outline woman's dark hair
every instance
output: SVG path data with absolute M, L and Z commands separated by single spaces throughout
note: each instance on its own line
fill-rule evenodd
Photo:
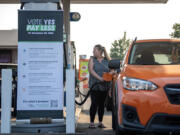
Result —
M 103 45 L 98 44 L 93 47 L 95 47 L 102 53 L 107 60 L 110 60 L 111 59 L 107 53 L 105 47 L 101 46 Z
M 98 44 L 94 46 L 97 48 L 100 52 L 101 51 L 102 54 L 104 51 L 104 47 L 102 45 Z

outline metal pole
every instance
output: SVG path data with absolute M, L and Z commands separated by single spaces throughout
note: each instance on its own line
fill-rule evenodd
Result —
M 66 72 L 66 79 L 67 77 L 66 86 L 66 94 L 67 92 L 66 101 L 66 133 L 68 134 L 75 133 L 75 99 L 74 101 L 75 97 L 75 91 L 74 93 L 75 89 L 74 91 L 75 85 L 75 73 L 74 69 L 67 69 Z
M 68 68 L 67 66 L 68 69 L 72 68 L 71 59 L 71 50 L 70 35 L 70 0 L 62 0 L 63 4 L 64 16 L 64 30 L 66 37 L 66 41 L 65 45 L 67 54 L 67 64 Z
M 12 98 L 12 70 L 10 69 L 2 69 L 2 76 L 1 91 L 2 89 L 1 98 L 1 110 L 2 108 L 1 113 L 1 133 L 11 133 L 11 114 Z
M 71 57 L 72 57 L 70 37 L 70 0 L 63 0 L 62 3 L 63 1 L 64 18 L 64 31 L 66 35 L 66 45 L 65 43 L 67 58 L 67 64 L 68 66 L 66 72 L 66 106 L 66 133 L 68 134 L 75 133 L 75 100 L 75 72 L 73 68 L 72 67 L 72 63 Z

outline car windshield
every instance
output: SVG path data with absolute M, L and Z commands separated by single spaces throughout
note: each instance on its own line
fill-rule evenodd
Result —
M 153 42 L 149 43 L 138 43 L 134 45 L 133 46 L 129 59 L 129 64 L 136 65 L 167 65 L 176 64 L 180 64 L 180 43 L 160 42 Z

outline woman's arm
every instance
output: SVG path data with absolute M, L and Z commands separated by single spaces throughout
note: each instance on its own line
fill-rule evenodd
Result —
M 94 65 L 93 60 L 94 59 L 90 58 L 88 66 L 89 72 L 89 73 L 99 80 L 102 81 L 103 81 L 105 80 L 101 77 L 94 71 L 93 66 Z

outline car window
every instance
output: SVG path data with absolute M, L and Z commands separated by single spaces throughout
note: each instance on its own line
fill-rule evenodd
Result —
M 138 65 L 165 65 L 176 64 L 180 64 L 180 43 L 175 43 L 165 42 L 159 43 L 161 42 L 153 42 L 151 43 L 138 43 L 133 46 L 131 52 L 129 59 L 129 64 Z

